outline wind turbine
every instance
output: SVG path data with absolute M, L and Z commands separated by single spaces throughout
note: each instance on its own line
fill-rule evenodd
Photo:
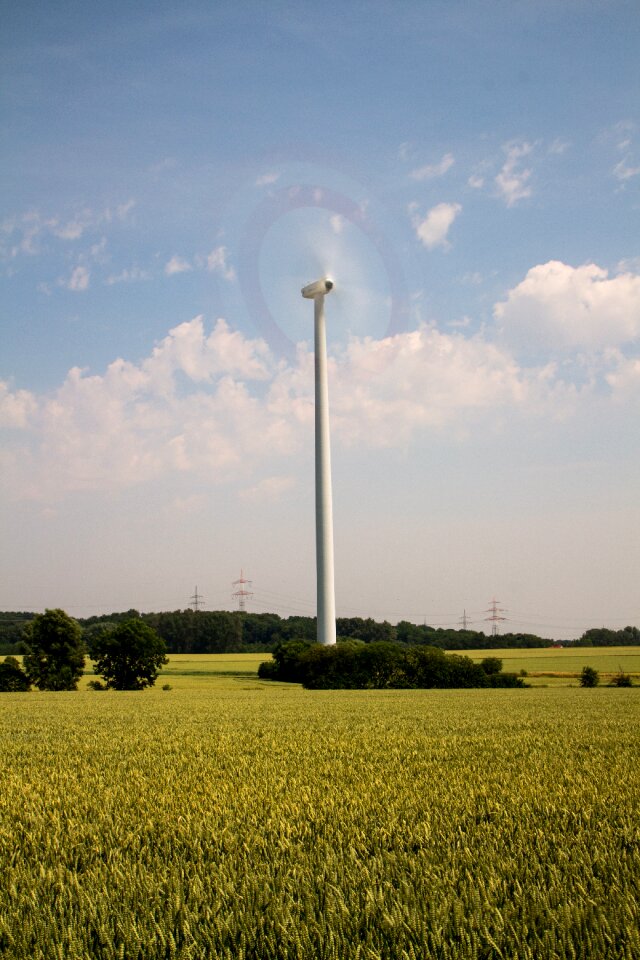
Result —
M 331 645 L 336 644 L 336 629 L 331 472 L 329 413 L 324 298 L 334 287 L 332 279 L 325 278 L 306 285 L 301 291 L 303 297 L 314 301 L 315 396 L 315 481 L 316 503 L 316 558 L 317 580 L 317 639 L 320 644 Z

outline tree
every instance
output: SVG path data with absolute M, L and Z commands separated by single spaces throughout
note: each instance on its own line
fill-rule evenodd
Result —
M 22 669 L 17 659 L 12 656 L 7 656 L 2 664 L 0 662 L 0 692 L 27 692 L 30 688 L 30 683 L 28 678 Z
M 44 614 L 37 615 L 25 631 L 25 638 L 27 650 L 24 656 L 23 664 L 25 672 L 30 681 L 42 690 L 59 691 L 76 690 L 84 668 L 85 654 L 82 631 L 78 623 L 60 609 L 47 609 Z
M 95 673 L 101 675 L 105 680 L 108 688 L 119 690 L 138 690 L 154 685 L 162 665 L 168 662 L 164 640 L 146 623 L 140 619 L 131 619 L 119 624 L 115 629 L 98 634 L 91 638 L 90 654 L 95 663 Z
M 480 666 L 486 674 L 490 675 L 499 674 L 502 670 L 503 662 L 500 658 L 494 657 L 486 657 L 481 661 Z
M 579 681 L 581 687 L 589 688 L 598 686 L 599 681 L 599 672 L 594 668 L 586 665 L 582 670 Z

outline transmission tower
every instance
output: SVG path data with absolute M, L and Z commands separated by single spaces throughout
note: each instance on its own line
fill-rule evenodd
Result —
M 244 577 L 242 569 L 241 570 L 241 574 L 239 579 L 233 582 L 232 586 L 236 586 L 239 588 L 233 592 L 232 597 L 238 599 L 238 609 L 242 612 L 246 610 L 246 600 L 254 595 L 251 591 L 246 589 L 246 586 L 251 586 L 252 582 Z
M 507 618 L 501 614 L 507 613 L 505 609 L 498 606 L 500 602 L 494 598 L 490 602 L 490 607 L 485 612 L 489 614 L 489 616 L 485 617 L 485 621 L 493 623 L 492 624 L 491 636 L 496 636 L 499 632 L 498 627 L 498 623 L 507 619 Z
M 462 618 L 459 619 L 458 623 L 461 624 L 463 630 L 467 630 L 470 622 L 471 622 L 467 616 L 466 609 L 464 609 Z
M 197 613 L 200 607 L 204 605 L 204 598 L 198 594 L 198 589 L 196 585 L 195 589 L 194 594 L 190 599 L 191 604 L 193 608 Z

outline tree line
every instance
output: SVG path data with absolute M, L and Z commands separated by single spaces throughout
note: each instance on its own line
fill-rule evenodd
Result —
M 164 642 L 151 627 L 140 618 L 131 618 L 107 625 L 90 637 L 88 644 L 79 624 L 60 609 L 52 609 L 33 617 L 26 626 L 21 641 L 24 647 L 22 665 L 13 655 L 8 655 L 0 665 L 0 692 L 28 692 L 32 685 L 46 691 L 76 691 L 84 670 L 87 652 L 94 662 L 94 673 L 104 679 L 90 681 L 92 689 L 140 690 L 154 685 L 160 668 L 168 662 Z
M 295 639 L 314 641 L 316 637 L 316 617 L 294 616 L 283 618 L 274 613 L 181 610 L 170 612 L 141 614 L 133 609 L 78 620 L 86 645 L 90 645 L 93 638 L 127 620 L 140 619 L 154 630 L 163 640 L 168 653 L 219 653 L 272 652 L 278 644 Z M 451 651 L 475 649 L 488 650 L 504 648 L 540 648 L 552 646 L 555 641 L 528 633 L 508 633 L 492 636 L 481 631 L 453 629 L 414 624 L 404 620 L 394 625 L 369 618 L 337 618 L 337 636 L 343 639 L 361 640 L 365 643 L 388 642 L 409 646 L 425 645 Z M 23 654 L 25 646 L 25 630 L 36 614 L 24 613 L 0 613 L 0 654 Z M 591 628 L 577 640 L 561 645 L 596 646 L 640 645 L 640 629 L 628 625 L 625 629 Z

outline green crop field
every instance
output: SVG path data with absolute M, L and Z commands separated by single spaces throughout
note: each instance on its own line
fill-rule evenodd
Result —
M 488 656 L 496 656 L 502 659 L 504 671 L 519 673 L 522 669 L 528 673 L 527 682 L 533 685 L 576 686 L 583 666 L 592 666 L 600 672 L 602 684 L 606 684 L 621 670 L 631 675 L 635 683 L 640 685 L 640 648 L 634 647 L 561 648 L 452 651 L 479 661 Z M 259 663 L 271 658 L 269 654 L 247 654 L 172 654 L 168 665 L 162 671 L 160 684 L 169 683 L 178 690 L 196 684 L 200 686 L 225 685 L 224 680 L 230 678 L 234 686 L 245 681 L 256 680 Z M 94 675 L 89 663 L 86 670 L 87 676 Z
M 154 689 L 137 693 L 94 692 L 60 693 L 2 694 L 0 707 L 0 956 L 13 960 L 213 958 L 365 960 L 405 958 L 501 958 L 640 958 L 640 688 L 584 690 L 568 686 L 514 690 L 310 692 L 295 686 L 261 683 L 254 674 L 262 655 L 172 658 Z
M 528 682 L 534 684 L 575 685 L 584 666 L 590 666 L 599 671 L 602 683 L 608 683 L 613 676 L 621 671 L 632 676 L 635 682 L 640 682 L 640 647 L 559 648 L 549 648 L 539 649 L 503 649 L 492 651 L 483 650 L 463 651 L 477 662 L 488 656 L 496 656 L 502 659 L 504 671 L 517 673 L 524 669 L 528 674 Z

